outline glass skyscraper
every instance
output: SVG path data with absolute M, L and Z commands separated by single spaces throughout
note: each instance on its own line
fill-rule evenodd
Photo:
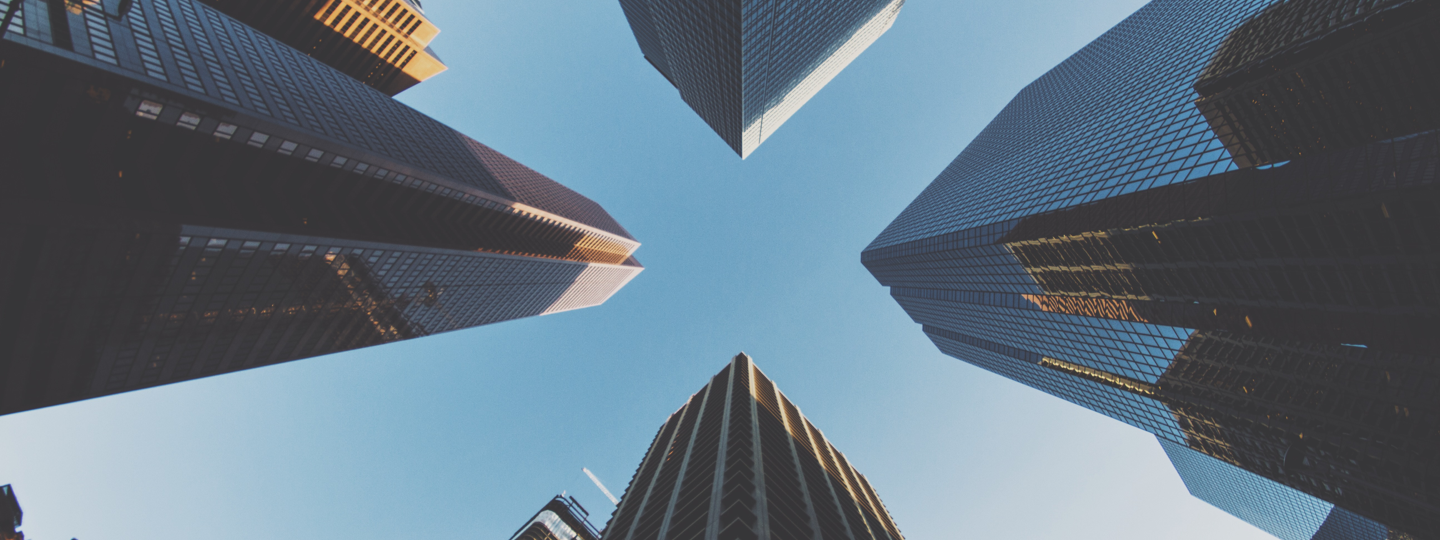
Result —
M 425 16 L 419 0 L 199 0 L 244 23 L 348 75 L 389 95 L 394 95 L 447 69 L 429 45 L 440 30 Z
M 645 455 L 604 532 L 605 540 L 634 540 L 706 538 L 729 540 L 836 538 L 875 540 L 904 540 L 872 486 L 751 360 L 742 352 L 664 423 Z
M 1160 443 L 1189 491 L 1194 496 L 1283 540 L 1386 540 L 1391 538 L 1389 529 L 1382 525 L 1310 496 L 1184 446 L 1160 438 Z
M 742 159 L 749 155 L 825 85 L 891 27 L 905 0 L 798 0 L 780 3 L 772 0 L 698 1 L 664 0 L 620 0 L 644 57 L 679 91 L 682 98 Z
M 600 305 L 643 269 L 632 255 L 639 243 L 598 204 L 330 67 L 195 0 L 136 0 L 122 17 L 113 0 L 59 3 L 34 0 L 0 0 L 0 9 L 22 1 L 0 48 L 0 204 L 0 415 L 8 413 L 529 316 Z
M 589 513 L 572 498 L 557 496 L 550 501 L 510 538 L 510 540 L 599 540 L 600 536 L 587 519 Z
M 862 261 L 942 352 L 1146 430 L 1172 445 L 1187 448 L 1401 531 L 1428 538 L 1440 529 L 1440 366 L 1435 355 L 1440 333 L 1440 199 L 1435 182 L 1440 161 L 1440 100 L 1429 82 L 1440 78 L 1440 11 L 1432 1 L 1155 0 L 1022 90 L 989 126 L 864 250 Z

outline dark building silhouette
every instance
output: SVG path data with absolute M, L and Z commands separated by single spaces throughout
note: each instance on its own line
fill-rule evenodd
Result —
M 24 533 L 17 530 L 23 523 L 23 512 L 11 487 L 9 484 L 0 487 L 0 540 L 24 540 Z
M 864 252 L 862 261 L 943 352 L 1147 430 L 1168 444 L 1189 448 L 1403 533 L 1433 539 L 1440 527 L 1440 366 L 1435 355 L 1440 317 L 1440 205 L 1440 138 L 1431 115 L 1440 99 L 1430 88 L 1436 21 L 1430 2 L 1154 1 L 1026 88 Z
M 904 539 L 871 485 L 775 385 L 742 352 L 665 422 L 651 445 L 604 532 L 605 540 L 716 538 L 722 540 L 770 538 L 838 538 L 898 540 Z
M 755 0 L 736 1 L 620 0 L 621 5 L 644 56 L 679 92 L 686 103 L 742 158 L 747 157 L 782 124 L 891 26 L 905 0 L 798 0 L 782 4 Z
M 557 496 L 550 501 L 510 538 L 510 540 L 599 540 L 600 536 L 588 520 L 588 512 L 573 499 L 562 496 Z
M 0 162 L 7 164 L 0 185 L 0 414 L 519 318 L 599 305 L 643 269 L 631 254 L 640 244 L 596 203 L 307 56 L 195 0 L 136 0 L 124 16 L 110 16 L 99 2 L 57 11 L 25 4 L 0 45 Z
M 199 0 L 242 22 L 388 95 L 394 95 L 445 70 L 445 66 L 428 46 L 440 30 L 425 16 L 418 0 Z
M 1292 0 L 1273 4 L 1229 34 L 1194 86 L 1201 97 L 1196 103 L 1235 160 L 1242 167 L 1265 165 L 1440 127 L 1440 107 L 1428 92 L 1440 75 L 1440 65 L 1430 60 L 1440 55 L 1440 7 L 1428 0 L 1331 0 L 1304 2 Z

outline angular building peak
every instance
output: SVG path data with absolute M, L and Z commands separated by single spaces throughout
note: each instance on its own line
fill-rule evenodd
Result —
M 901 533 L 870 483 L 743 352 L 739 354 L 665 422 L 648 450 L 603 534 L 607 540 L 707 538 L 734 540 L 837 538 L 875 540 L 903 540 Z
M 1320 524 L 1333 516 L 1339 528 L 1353 515 L 1420 538 L 1440 538 L 1440 400 L 1432 389 L 1440 387 L 1440 242 L 1440 99 L 1432 82 L 1440 79 L 1440 2 L 1409 0 L 1154 0 L 1026 87 L 862 253 L 862 262 L 942 352 L 1151 432 L 1173 448 L 1203 454 L 1204 460 L 1176 460 L 1199 469 L 1236 468 L 1228 478 L 1262 478 L 1336 508 L 1285 534 L 1332 534 Z M 1243 498 L 1207 498 L 1239 516 Z
M 113 2 L 78 2 L 73 9 L 33 9 L 44 3 L 1 0 L 15 14 L 0 47 L 0 159 L 12 173 L 0 176 L 0 295 L 0 415 L 524 317 L 556 313 L 601 304 L 643 270 L 633 255 L 640 244 L 598 204 L 531 169 L 199 0 L 135 0 L 123 17 L 105 11 Z M 376 1 L 354 4 L 368 9 L 413 10 L 409 3 Z
M 891 27 L 905 0 L 803 0 L 782 4 L 760 0 L 710 0 L 699 2 L 672 0 L 620 0 L 644 58 L 679 92 L 682 98 L 742 159 L 748 156 L 823 87 Z

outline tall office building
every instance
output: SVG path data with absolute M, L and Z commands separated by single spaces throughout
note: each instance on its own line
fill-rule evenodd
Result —
M 882 540 L 904 540 L 872 486 L 774 384 L 742 352 L 665 422 L 653 441 L 604 532 L 605 540 L 702 539 L 801 539 L 822 538 Z
M 260 31 L 366 84 L 392 96 L 447 69 L 429 45 L 440 31 L 425 15 L 419 0 L 200 0 L 250 27 Z
M 861 260 L 939 348 L 952 356 L 1147 430 L 1166 442 L 1191 449 L 1401 531 L 1432 539 L 1440 529 L 1440 366 L 1434 353 L 1440 343 L 1440 190 L 1435 183 L 1440 160 L 1440 99 L 1427 82 L 1440 78 L 1437 2 L 1386 1 L 1155 0 L 1030 85 L 865 249 Z
M 507 320 L 599 305 L 643 269 L 631 254 L 640 244 L 599 205 L 489 148 L 196 0 L 137 0 L 123 17 L 105 3 L 24 1 L 0 47 L 0 212 L 0 414 L 8 413 Z
M 891 27 L 905 0 L 802 0 L 780 3 L 761 0 L 620 0 L 621 4 L 644 57 L 678 90 L 686 103 L 742 158 L 749 155 L 825 85 Z
M 1161 439 L 1161 445 L 1187 488 L 1192 495 L 1283 540 L 1391 540 L 1390 531 L 1385 526 L 1255 474 L 1186 447 Z M 1400 540 L 1398 535 L 1392 540 Z
M 23 532 L 16 530 L 22 525 L 23 512 L 11 487 L 9 484 L 0 487 L 0 540 L 24 540 Z
M 555 497 L 550 501 L 510 538 L 510 540 L 599 540 L 600 536 L 588 520 L 588 512 L 572 498 L 562 496 Z

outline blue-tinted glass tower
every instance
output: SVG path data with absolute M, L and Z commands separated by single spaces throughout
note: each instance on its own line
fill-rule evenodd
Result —
M 632 256 L 639 243 L 598 204 L 320 62 L 195 0 L 92 1 L 0 0 L 13 17 L 0 46 L 0 281 L 0 415 L 40 407 L 481 325 L 601 304 L 643 269 Z
M 1146 430 L 1171 444 L 1188 448 L 1407 533 L 1430 538 L 1440 527 L 1440 332 L 1440 199 L 1435 182 L 1440 161 L 1440 98 L 1429 89 L 1440 74 L 1440 11 L 1434 1 L 1155 0 L 1030 85 L 863 251 L 862 262 L 943 352 Z
M 1184 446 L 1160 438 L 1160 443 L 1189 491 L 1194 496 L 1283 540 L 1387 540 L 1391 534 L 1387 527 L 1328 503 Z
M 682 98 L 742 159 L 751 153 L 808 100 L 892 26 L 905 0 L 802 0 L 779 3 L 772 0 L 620 0 L 644 57 L 680 92 Z

